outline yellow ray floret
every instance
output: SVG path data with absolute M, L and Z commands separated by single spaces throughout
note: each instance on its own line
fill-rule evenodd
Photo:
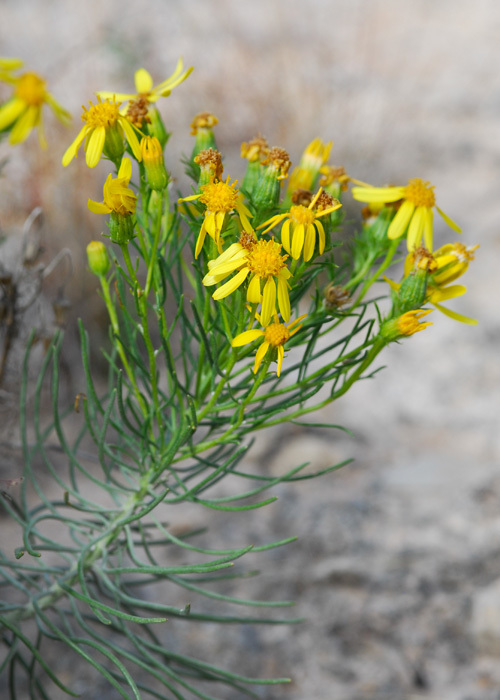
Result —
M 33 72 L 28 72 L 18 76 L 12 76 L 9 72 L 19 65 L 18 59 L 3 59 L 0 68 L 4 68 L 6 72 L 0 74 L 0 79 L 13 85 L 14 89 L 13 96 L 4 104 L 0 108 L 0 132 L 10 128 L 9 142 L 14 145 L 25 141 L 33 129 L 37 128 L 40 145 L 45 149 L 47 145 L 43 128 L 43 118 L 42 109 L 44 104 L 48 104 L 61 122 L 66 124 L 71 120 L 71 116 L 54 98 L 47 90 L 45 80 Z
M 318 253 L 323 254 L 325 246 L 325 231 L 319 218 L 328 215 L 343 205 L 337 200 L 329 207 L 318 211 L 314 209 L 322 191 L 321 187 L 308 206 L 300 205 L 291 206 L 289 212 L 273 216 L 257 228 L 265 228 L 262 233 L 266 233 L 279 223 L 284 221 L 281 231 L 281 241 L 284 249 L 297 261 L 303 251 L 304 262 L 310 260 L 313 255 L 316 245 L 316 232 L 318 236 Z
M 136 93 L 120 93 L 108 91 L 100 91 L 96 93 L 101 99 L 115 99 L 121 101 L 126 101 L 144 99 L 149 103 L 154 103 L 161 97 L 166 97 L 170 95 L 172 90 L 184 81 L 193 72 L 193 66 L 184 71 L 182 58 L 179 58 L 175 71 L 171 76 L 157 85 L 153 87 L 153 80 L 150 74 L 146 69 L 142 68 L 136 71 L 134 78 L 135 83 Z
M 95 167 L 103 154 L 107 137 L 122 139 L 124 134 L 136 159 L 140 162 L 142 158 L 139 142 L 135 130 L 129 121 L 119 111 L 120 103 L 112 102 L 98 98 L 98 103 L 94 105 L 90 101 L 90 109 L 83 107 L 84 113 L 81 118 L 86 123 L 76 138 L 66 151 L 62 160 L 63 166 L 67 166 L 76 156 L 80 146 L 85 141 L 86 164 L 91 168 Z
M 352 189 L 353 198 L 358 201 L 380 206 L 401 201 L 400 205 L 388 229 L 388 238 L 397 240 L 407 232 L 407 244 L 409 252 L 416 249 L 421 243 L 423 237 L 426 248 L 432 251 L 433 243 L 433 208 L 435 207 L 447 224 L 459 234 L 461 230 L 435 203 L 434 187 L 428 182 L 417 178 L 410 179 L 407 186 L 374 187 L 364 184 Z
M 235 291 L 250 277 L 246 295 L 247 301 L 253 304 L 262 304 L 261 316 L 262 324 L 267 326 L 276 310 L 276 300 L 282 317 L 285 321 L 289 321 L 291 312 L 290 307 L 288 279 L 292 276 L 286 265 L 286 256 L 281 255 L 282 246 L 273 240 L 267 241 L 258 241 L 246 232 L 243 232 L 239 242 L 233 244 L 215 260 L 209 262 L 209 271 L 202 281 L 205 286 L 211 286 L 220 282 L 234 272 L 237 272 L 231 279 L 216 290 L 213 295 L 214 300 L 222 300 Z
M 227 215 L 235 209 L 238 214 L 241 222 L 246 231 L 251 230 L 249 219 L 253 216 L 243 202 L 243 197 L 236 187 L 237 181 L 230 185 L 229 176 L 225 182 L 215 180 L 201 187 L 201 193 L 179 199 L 179 202 L 198 200 L 206 206 L 205 216 L 198 237 L 195 250 L 195 258 L 197 258 L 202 250 L 207 232 L 215 242 L 220 253 L 222 253 L 222 246 L 221 233 Z
M 261 324 L 266 327 L 262 330 L 256 329 L 248 330 L 236 336 L 232 342 L 232 347 L 240 347 L 251 343 L 259 338 L 263 339 L 261 344 L 256 354 L 254 366 L 254 373 L 257 373 L 264 358 L 269 348 L 277 350 L 277 376 L 280 377 L 284 355 L 284 345 L 293 335 L 299 331 L 302 325 L 298 325 L 307 315 L 303 315 L 287 325 L 280 323 L 277 315 L 274 315 L 273 323 L 266 324 L 260 319 Z
M 297 189 L 302 189 L 311 190 L 321 167 L 328 161 L 333 142 L 323 143 L 322 139 L 316 138 L 307 146 L 302 155 L 298 166 L 292 171 L 288 185 L 289 192 L 292 193 Z
M 121 216 L 129 216 L 135 213 L 137 198 L 133 190 L 128 187 L 132 174 L 132 164 L 129 158 L 123 158 L 116 179 L 109 173 L 103 188 L 103 202 L 98 202 L 88 199 L 88 207 L 93 213 L 100 214 L 110 214 L 112 212 Z

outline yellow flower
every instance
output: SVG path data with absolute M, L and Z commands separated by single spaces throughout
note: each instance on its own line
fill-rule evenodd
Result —
M 419 320 L 432 312 L 431 308 L 427 310 L 418 309 L 408 311 L 400 316 L 384 322 L 381 327 L 380 332 L 381 336 L 387 341 L 394 341 L 406 336 L 410 336 L 420 331 L 433 324 L 427 321 L 423 323 Z
M 283 247 L 294 259 L 298 259 L 303 251 L 304 262 L 310 260 L 314 252 L 316 244 L 316 231 L 319 239 L 319 254 L 324 253 L 325 243 L 325 234 L 323 226 L 319 218 L 328 215 L 343 205 L 337 200 L 329 207 L 316 212 L 314 208 L 322 192 L 321 187 L 308 206 L 300 205 L 291 206 L 289 212 L 273 216 L 267 221 L 262 224 L 257 228 L 267 227 L 262 233 L 266 233 L 286 218 L 281 230 L 281 240 Z
M 407 186 L 373 187 L 360 182 L 362 186 L 352 188 L 352 195 L 355 200 L 380 206 L 386 204 L 402 201 L 388 229 L 388 238 L 393 239 L 398 239 L 407 232 L 407 242 L 408 250 L 412 251 L 420 245 L 423 235 L 426 248 L 432 251 L 433 243 L 433 208 L 435 207 L 447 224 L 459 234 L 461 230 L 435 203 L 434 187 L 428 182 L 416 178 L 410 179 Z
M 141 161 L 142 157 L 138 139 L 133 127 L 129 121 L 119 112 L 120 103 L 112 102 L 108 100 L 102 101 L 98 96 L 98 103 L 94 105 L 90 102 L 91 107 L 87 110 L 83 105 L 84 113 L 81 118 L 86 123 L 76 138 L 66 151 L 62 160 L 63 166 L 67 166 L 76 155 L 80 146 L 85 139 L 86 164 L 91 168 L 96 166 L 103 152 L 114 160 L 119 160 L 122 156 L 124 151 L 123 138 L 124 133 L 136 160 Z
M 202 281 L 205 286 L 211 286 L 218 283 L 234 272 L 238 271 L 236 275 L 216 290 L 213 295 L 214 300 L 220 300 L 228 296 L 243 284 L 249 275 L 251 276 L 247 291 L 247 301 L 253 304 L 262 303 L 261 319 L 264 326 L 268 324 L 276 309 L 276 298 L 281 315 L 285 321 L 289 321 L 291 312 L 287 280 L 292 276 L 285 263 L 287 256 L 281 255 L 282 246 L 273 240 L 266 241 L 256 240 L 253 234 L 245 231 L 240 238 L 240 242 L 233 244 L 215 260 L 209 262 L 209 271 Z
M 226 217 L 231 211 L 236 210 L 245 229 L 250 229 L 249 217 L 253 216 L 244 204 L 242 196 L 236 188 L 236 181 L 230 185 L 228 176 L 226 182 L 214 181 L 202 186 L 200 193 L 179 199 L 179 202 L 198 200 L 206 206 L 205 217 L 197 241 L 195 251 L 195 258 L 197 258 L 203 247 L 204 241 L 207 233 L 215 242 L 220 253 L 222 249 L 221 233 Z
M 137 198 L 133 190 L 128 187 L 132 174 L 132 164 L 130 159 L 126 157 L 122 160 L 116 179 L 109 173 L 103 188 L 103 202 L 98 202 L 88 199 L 88 207 L 93 213 L 100 214 L 109 214 L 113 213 L 122 216 L 132 216 L 135 212 Z
M 323 143 L 321 139 L 316 138 L 308 145 L 302 155 L 298 166 L 291 173 L 288 187 L 288 192 L 292 193 L 297 189 L 303 189 L 310 190 L 313 186 L 320 169 L 328 160 L 333 142 Z
M 411 310 L 403 314 L 397 321 L 397 325 L 401 335 L 406 336 L 410 336 L 418 332 L 423 330 L 427 327 L 434 324 L 431 322 L 420 322 L 420 319 L 432 312 L 430 308 L 429 310 Z
M 46 89 L 46 83 L 40 76 L 33 72 L 27 72 L 17 76 L 10 75 L 10 71 L 21 64 L 18 59 L 3 59 L 0 68 L 7 72 L 0 74 L 0 79 L 14 85 L 14 94 L 7 102 L 0 107 L 0 132 L 10 128 L 9 142 L 14 145 L 25 141 L 33 129 L 37 127 L 40 145 L 45 149 L 47 145 L 43 129 L 43 118 L 42 109 L 44 104 L 48 104 L 60 121 L 66 124 L 71 120 L 71 116 L 54 98 Z
M 442 302 L 461 296 L 466 293 L 467 289 L 464 285 L 450 284 L 466 272 L 469 262 L 474 259 L 474 252 L 479 245 L 468 247 L 458 242 L 453 244 L 448 244 L 435 251 L 432 255 L 427 252 L 427 257 L 431 256 L 435 264 L 430 267 L 430 273 L 427 285 L 425 303 L 430 303 L 437 309 L 452 319 L 471 325 L 476 325 L 478 321 L 441 306 Z M 415 257 L 421 255 L 421 248 L 409 253 L 405 261 L 404 278 L 408 276 L 414 268 Z M 393 290 L 398 291 L 401 285 L 385 278 Z
M 161 97 L 168 97 L 173 89 L 183 82 L 193 71 L 193 66 L 183 72 L 183 62 L 181 57 L 173 74 L 167 79 L 153 87 L 153 81 L 149 72 L 143 68 L 139 69 L 134 76 L 136 92 L 135 94 L 100 91 L 96 93 L 99 98 L 106 99 L 113 99 L 113 97 L 120 101 L 134 101 L 143 98 L 149 103 L 154 103 Z
M 240 347 L 250 343 L 259 338 L 264 339 L 256 354 L 254 368 L 254 373 L 256 374 L 267 352 L 270 347 L 277 350 L 277 376 L 279 377 L 281 373 L 282 364 L 284 357 L 284 345 L 293 335 L 299 331 L 302 325 L 296 325 L 307 316 L 304 314 L 291 323 L 287 325 L 280 323 L 277 315 L 274 315 L 273 323 L 268 324 L 261 322 L 263 326 L 265 326 L 264 330 L 253 329 L 245 331 L 234 338 L 232 342 L 232 347 Z

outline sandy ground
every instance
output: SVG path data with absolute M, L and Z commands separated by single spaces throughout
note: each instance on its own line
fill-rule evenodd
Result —
M 159 82 L 171 73 L 179 54 L 196 71 L 162 106 L 175 138 L 170 148 L 172 172 L 182 181 L 178 156 L 190 150 L 189 123 L 196 111 L 211 110 L 219 116 L 218 143 L 226 158 L 226 174 L 240 177 L 239 144 L 261 130 L 272 143 L 286 147 L 296 162 L 304 145 L 315 136 L 335 140 L 334 159 L 352 175 L 376 184 L 403 183 L 410 177 L 421 177 L 435 184 L 438 204 L 462 226 L 465 243 L 482 245 L 468 273 L 468 294 L 453 307 L 480 320 L 476 329 L 434 314 L 434 327 L 385 352 L 386 369 L 373 380 L 362 383 L 321 417 L 348 426 L 355 436 L 289 430 L 260 437 L 255 464 L 264 462 L 271 473 L 302 460 L 302 454 L 318 467 L 355 455 L 355 464 L 320 481 L 280 489 L 279 499 L 257 523 L 248 516 L 241 526 L 258 537 L 299 534 L 299 541 L 271 559 L 254 595 L 279 594 L 296 600 L 307 622 L 296 628 L 210 630 L 180 638 L 178 643 L 205 658 L 216 649 L 230 667 L 245 667 L 256 674 L 289 674 L 295 679 L 291 686 L 260 691 L 265 700 L 403 698 L 451 700 L 495 700 L 500 698 L 500 671 L 494 643 L 485 643 L 477 617 L 482 597 L 500 576 L 500 434 L 498 427 L 500 392 L 498 301 L 500 293 L 498 195 L 500 144 L 499 4 L 493 0 L 416 0 L 404 3 L 395 0 L 227 1 L 68 2 L 57 0 L 1 0 L 0 42 L 3 56 L 22 56 L 27 64 L 48 76 L 53 94 L 78 116 L 71 130 L 49 129 L 50 151 L 41 155 L 32 142 L 16 150 L 0 183 L 0 225 L 8 232 L 15 231 L 35 204 L 45 208 L 48 254 L 66 245 L 72 251 L 76 272 L 67 293 L 79 309 L 89 284 L 83 257 L 84 246 L 96 234 L 95 223 L 85 210 L 87 197 L 98 199 L 106 166 L 87 172 L 82 158 L 63 171 L 58 162 L 78 128 L 79 106 L 97 89 L 131 90 L 133 70 L 145 65 Z M 500 636 L 500 602 L 490 604 L 493 634 Z M 437 216 L 437 237 L 444 242 L 455 238 Z M 213 517 L 214 537 L 227 537 L 224 519 Z M 81 685 L 82 697 L 94 700 L 109 697 Z

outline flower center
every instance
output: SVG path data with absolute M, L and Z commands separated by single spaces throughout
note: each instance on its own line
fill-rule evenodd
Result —
M 88 126 L 91 128 L 103 127 L 108 128 L 114 126 L 119 117 L 119 107 L 122 103 L 111 103 L 108 99 L 103 102 L 99 101 L 96 105 L 92 105 L 88 111 L 83 105 L 84 113 L 82 116 L 82 121 L 86 121 Z
M 284 324 L 278 323 L 274 323 L 266 327 L 265 334 L 265 340 L 273 346 L 275 347 L 282 346 L 290 337 L 290 332 Z
M 476 246 L 466 247 L 463 243 L 457 242 L 453 244 L 454 249 L 453 252 L 459 262 L 468 262 L 474 260 L 474 252 L 479 246 L 479 244 L 475 245 Z
M 197 115 L 196 116 L 191 124 L 191 135 L 196 135 L 199 129 L 211 129 L 219 122 L 216 116 L 208 112 L 204 112 Z
M 409 180 L 408 184 L 404 189 L 404 198 L 414 204 L 416 207 L 421 206 L 432 208 L 435 204 L 434 186 L 432 186 L 429 182 L 425 182 L 419 178 Z
M 141 95 L 134 100 L 130 100 L 128 106 L 126 115 L 128 120 L 138 128 L 141 129 L 143 122 L 148 124 L 152 122 L 149 116 L 148 117 L 149 102 L 146 96 Z
M 290 208 L 290 219 L 296 224 L 310 224 L 314 223 L 315 219 L 315 213 L 311 210 L 302 205 L 297 205 Z
M 233 183 L 231 186 L 228 182 L 212 182 L 202 187 L 203 192 L 199 199 L 199 201 L 205 204 L 209 212 L 228 212 L 232 210 L 236 207 L 238 196 L 238 191 Z
M 285 267 L 285 261 L 288 256 L 284 256 L 280 255 L 282 246 L 273 240 L 265 241 L 262 240 L 255 243 L 250 250 L 247 260 L 247 264 L 249 269 L 260 278 L 266 278 L 270 276 L 277 276 L 282 268 Z
M 46 90 L 46 82 L 34 73 L 26 73 L 21 76 L 15 90 L 16 95 L 27 104 L 31 106 L 41 106 L 45 100 Z

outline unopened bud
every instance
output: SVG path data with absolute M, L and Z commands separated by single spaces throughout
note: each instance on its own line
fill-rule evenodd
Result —
M 410 336 L 424 329 L 432 324 L 432 322 L 420 322 L 420 319 L 433 311 L 431 309 L 425 310 L 412 310 L 407 312 L 396 318 L 391 319 L 383 323 L 380 329 L 380 334 L 386 341 L 393 341 L 401 338 Z
M 162 191 L 167 187 L 168 181 L 168 174 L 164 166 L 163 153 L 160 141 L 154 136 L 146 136 L 141 139 L 140 145 L 142 157 L 142 161 L 144 165 L 148 182 L 151 188 L 158 191 Z
M 102 241 L 91 241 L 87 246 L 87 254 L 89 267 L 92 272 L 99 277 L 104 276 L 108 273 L 111 265 L 106 247 Z

